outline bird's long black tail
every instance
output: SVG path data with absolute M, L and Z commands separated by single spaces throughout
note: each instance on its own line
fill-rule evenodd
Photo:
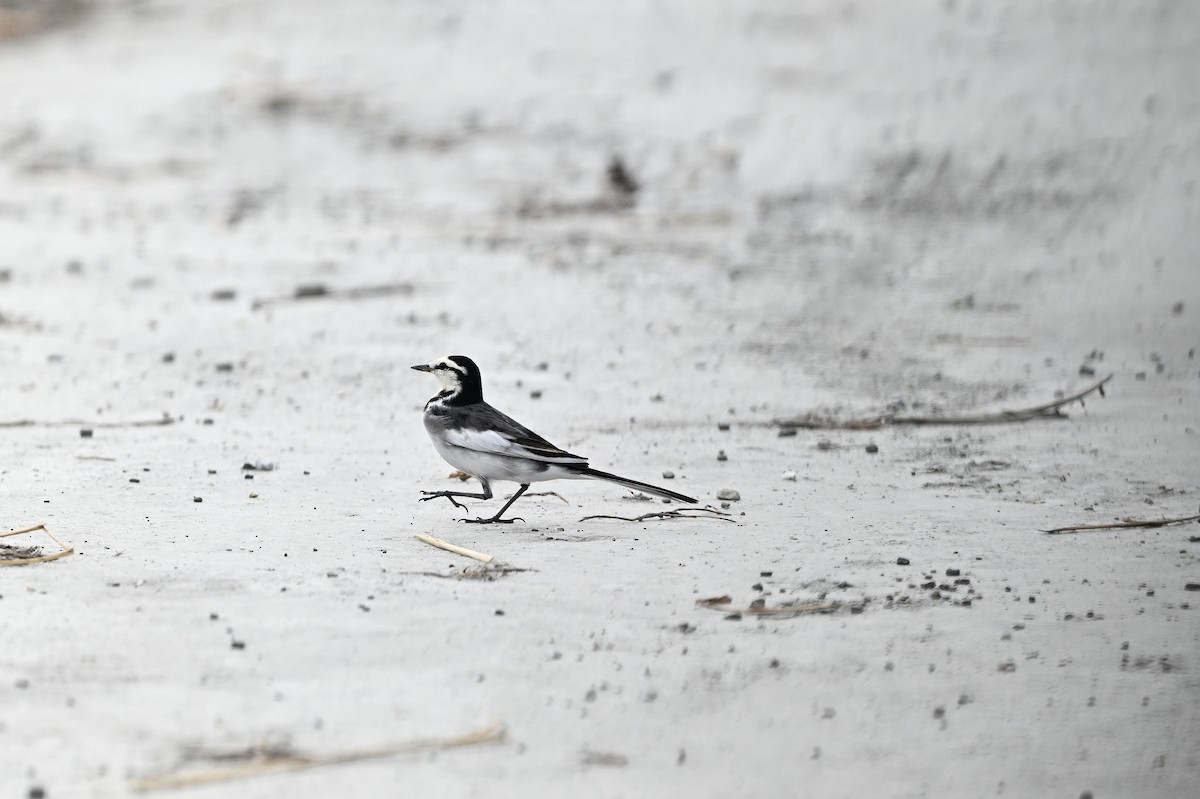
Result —
M 590 468 L 580 470 L 580 474 L 590 478 L 603 480 L 621 485 L 631 489 L 640 490 L 658 496 L 690 504 L 698 504 L 696 499 L 676 492 Z

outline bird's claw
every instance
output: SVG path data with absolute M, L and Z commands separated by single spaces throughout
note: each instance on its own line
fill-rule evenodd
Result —
M 441 491 L 427 491 L 421 490 L 424 495 L 417 500 L 421 502 L 443 497 L 449 500 L 455 507 L 466 510 L 468 507 L 460 503 L 455 499 L 451 492 Z

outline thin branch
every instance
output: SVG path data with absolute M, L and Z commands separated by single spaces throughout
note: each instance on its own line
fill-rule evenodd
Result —
M 1061 409 L 1076 403 L 1083 404 L 1084 399 L 1095 392 L 1105 397 L 1104 386 L 1114 377 L 1110 375 L 1081 391 L 1064 398 L 1033 407 L 1013 410 L 1003 410 L 995 413 L 960 416 L 917 416 L 885 415 L 842 422 L 832 419 L 802 417 L 776 422 L 777 426 L 784 428 L 868 430 L 897 425 L 924 426 L 949 425 L 981 425 L 1051 419 L 1064 419 L 1069 418 Z
M 529 492 L 524 494 L 523 497 L 548 496 L 553 496 L 561 500 L 566 504 L 571 504 L 568 500 L 556 492 L 550 491 L 544 492 Z M 508 495 L 510 496 L 505 498 L 511 498 L 512 495 Z
M 1194 516 L 1153 520 L 1144 520 L 1126 519 L 1118 523 L 1081 525 L 1062 527 L 1040 531 L 1049 534 L 1057 534 L 1096 530 L 1134 528 L 1154 528 L 1168 525 L 1185 523 L 1200 520 L 1200 515 L 1192 515 Z
M 416 538 L 430 545 L 440 549 L 471 558 L 485 563 L 489 563 L 493 560 L 493 556 L 458 546 L 424 534 L 418 534 Z
M 90 428 L 129 428 L 166 426 L 174 424 L 176 420 L 165 413 L 161 418 L 150 420 L 117 421 L 113 422 L 74 419 L 47 421 L 29 420 L 0 421 L 0 428 L 43 427 L 72 427 L 76 426 Z
M 497 724 L 490 727 L 452 738 L 440 739 L 419 739 L 400 744 L 323 756 L 308 756 L 285 751 L 256 751 L 251 761 L 234 765 L 225 765 L 173 774 L 145 778 L 133 781 L 131 788 L 138 793 L 219 783 L 323 766 L 337 765 L 428 751 L 435 751 L 502 742 L 506 734 L 504 724 Z
M 631 522 L 639 522 L 651 519 L 661 518 L 665 519 L 690 518 L 719 519 L 718 520 L 733 522 L 734 520 L 722 517 L 731 516 L 729 513 L 709 508 L 682 508 L 671 510 L 649 513 L 636 517 L 629 517 L 610 515 L 594 515 L 582 517 L 579 521 L 595 519 L 610 519 Z M 714 514 L 709 516 L 699 515 L 690 515 L 693 513 L 701 513 Z
M 43 525 L 38 525 L 10 532 L 0 533 L 0 538 L 21 535 L 41 530 L 61 548 L 59 552 L 48 555 L 33 557 L 23 557 L 19 554 L 14 558 L 0 560 L 0 566 L 15 565 L 28 565 L 55 560 L 74 554 L 74 549 L 61 541 Z M 40 547 L 25 548 L 13 547 L 8 547 L 10 554 L 15 554 L 21 550 L 29 550 L 40 551 Z

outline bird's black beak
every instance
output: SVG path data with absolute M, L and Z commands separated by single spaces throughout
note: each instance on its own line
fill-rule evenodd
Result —
M 414 370 L 426 372 L 430 372 L 433 371 L 433 367 L 429 365 L 415 365 L 411 367 Z

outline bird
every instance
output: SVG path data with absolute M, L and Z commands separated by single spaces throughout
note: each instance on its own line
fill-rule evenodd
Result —
M 483 397 L 480 370 L 470 358 L 454 354 L 431 363 L 412 366 L 414 370 L 431 373 L 439 381 L 442 390 L 425 403 L 423 421 L 435 448 L 444 460 L 460 471 L 476 478 L 482 486 L 482 493 L 443 491 L 423 491 L 419 502 L 446 497 L 457 509 L 470 510 L 455 498 L 492 499 L 492 481 L 509 481 L 519 484 L 519 489 L 495 515 L 489 518 L 460 519 L 469 523 L 513 523 L 521 518 L 501 518 L 532 483 L 556 479 L 597 479 L 688 504 L 697 504 L 696 499 L 677 492 L 590 468 L 587 458 L 564 451 L 487 403 Z

